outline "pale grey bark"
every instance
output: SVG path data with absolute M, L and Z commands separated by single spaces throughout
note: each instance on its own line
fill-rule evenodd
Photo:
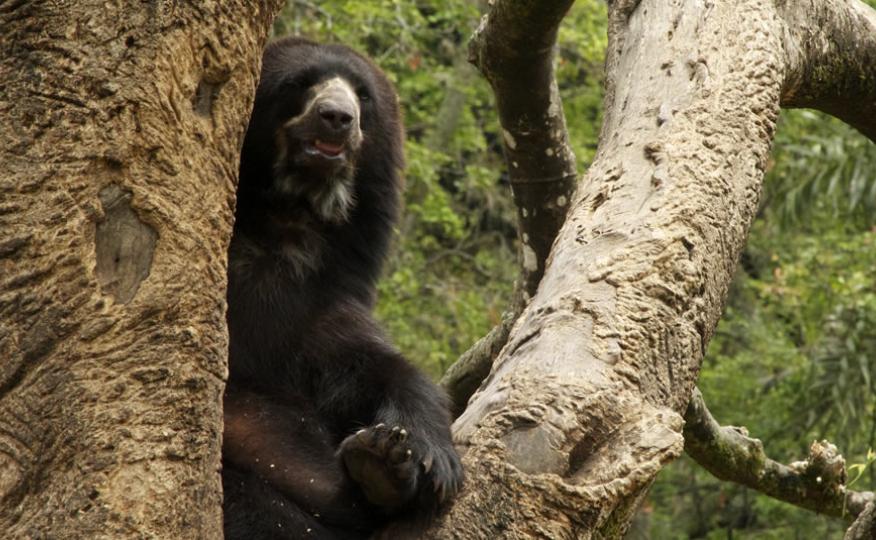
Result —
M 780 101 L 782 56 L 775 12 L 758 1 L 702 4 L 692 1 L 673 4 L 644 1 L 640 5 L 612 4 L 605 122 L 595 162 L 580 183 L 537 292 L 518 321 L 492 372 L 453 428 L 465 454 L 469 486 L 437 534 L 461 538 L 491 537 L 500 526 L 505 538 L 561 538 L 618 537 L 627 526 L 632 512 L 659 469 L 682 451 L 682 415 L 693 387 L 704 349 L 718 319 L 735 264 L 756 207 Z
M 230 236 L 238 154 L 255 87 L 261 51 L 277 2 L 84 2 L 37 1 L 2 3 L 0 16 L 0 392 L 0 536 L 10 538 L 221 538 L 220 477 L 221 396 L 226 373 L 227 343 L 224 315 L 226 245 Z
M 490 374 L 453 428 L 464 449 L 470 487 L 436 533 L 436 537 L 488 537 L 499 532 L 506 538 L 614 538 L 622 535 L 633 509 L 661 466 L 681 452 L 680 414 L 690 398 L 703 353 L 719 317 L 735 265 L 757 205 L 779 105 L 817 107 L 849 121 L 872 138 L 874 12 L 856 0 L 770 4 L 748 1 L 724 3 L 688 1 L 666 3 L 632 0 L 611 3 L 605 115 L 596 161 L 581 182 L 537 293 L 515 325 Z M 447 384 L 457 390 L 472 387 L 465 376 L 482 372 L 481 363 L 506 338 L 500 327 L 474 349 Z M 829 488 L 844 491 L 842 459 L 819 459 L 833 453 L 814 452 L 805 471 L 838 471 Z M 490 11 L 508 14 L 535 8 L 527 3 L 497 0 Z M 695 425 L 687 432 L 704 460 L 721 458 L 694 435 Z M 834 498 L 860 512 L 869 494 Z M 506 17 L 486 20 L 474 38 L 478 48 L 490 23 L 515 24 Z M 526 22 L 513 29 L 493 28 L 497 36 L 525 31 Z M 863 513 L 854 530 L 873 525 Z M 545 137 L 531 146 L 542 150 L 552 142 Z M 815 498 L 804 497 L 797 503 L 812 506 Z
M 465 454 L 471 486 L 436 533 L 438 537 L 488 537 L 499 532 L 507 538 L 617 538 L 628 524 L 630 513 L 661 466 L 681 452 L 680 413 L 685 410 L 708 341 L 716 325 L 736 262 L 757 205 L 779 104 L 815 106 L 843 117 L 867 133 L 871 115 L 856 120 L 831 104 L 842 96 L 846 108 L 861 98 L 872 106 L 872 11 L 854 0 L 847 2 L 782 3 L 780 7 L 756 2 L 615 2 L 611 5 L 605 116 L 596 162 L 583 178 L 536 295 L 510 333 L 510 339 L 494 363 L 490 375 L 454 427 Z M 501 327 L 476 346 L 446 381 L 458 402 L 506 336 Z M 485 19 L 474 40 L 483 55 L 483 38 L 491 32 L 511 40 L 527 27 L 506 16 Z M 505 14 L 536 9 L 525 2 L 496 1 L 490 11 Z M 841 30 L 832 46 L 806 41 L 814 33 L 822 39 Z M 548 136 L 530 146 L 541 152 L 553 142 Z M 859 512 L 867 497 L 844 500 Z M 721 457 L 700 444 L 702 459 Z M 840 490 L 843 478 L 836 478 L 830 486 Z M 831 74 L 814 82 L 813 73 Z M 496 92 L 512 91 L 494 83 Z M 811 471 L 821 462 L 813 456 Z M 802 505 L 817 504 L 805 496 Z

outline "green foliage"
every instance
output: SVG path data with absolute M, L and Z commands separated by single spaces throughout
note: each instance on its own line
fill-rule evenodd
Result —
M 794 238 L 782 247 L 782 254 L 775 245 L 776 259 L 772 278 L 769 282 L 757 284 L 761 287 L 761 304 L 771 317 L 784 322 L 785 329 L 797 342 L 798 349 L 805 354 L 807 360 L 802 379 L 794 382 L 798 392 L 794 405 L 803 414 L 797 430 L 801 435 L 827 436 L 842 447 L 861 445 L 865 448 L 873 445 L 875 441 L 859 440 L 860 427 L 872 423 L 876 370 L 876 285 L 872 271 L 876 266 L 876 234 L 870 231 L 851 233 L 829 231 L 820 235 Z
M 572 146 L 576 154 L 579 170 L 584 171 L 593 158 L 596 148 L 602 113 L 602 78 L 605 49 L 607 45 L 606 6 L 602 1 L 577 2 L 564 20 L 558 36 L 558 50 L 557 77 Z
M 839 120 L 806 110 L 783 111 L 781 126 L 776 138 L 773 159 L 774 166 L 765 193 L 765 200 L 770 209 L 783 221 L 786 228 L 805 226 L 805 221 L 815 214 L 830 212 L 833 218 L 864 227 L 876 224 L 876 183 L 872 166 L 876 161 L 876 146 Z
M 847 483 L 848 486 L 854 488 L 857 483 L 863 476 L 865 472 L 870 467 L 876 462 L 876 452 L 869 448 L 864 461 L 859 463 L 853 463 L 847 466 L 847 471 L 849 475 L 849 479 Z

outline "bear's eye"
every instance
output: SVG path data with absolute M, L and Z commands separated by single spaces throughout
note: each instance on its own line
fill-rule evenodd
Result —
M 360 101 L 361 102 L 370 101 L 371 97 L 366 88 L 361 87 L 356 90 L 356 92 L 357 96 Z

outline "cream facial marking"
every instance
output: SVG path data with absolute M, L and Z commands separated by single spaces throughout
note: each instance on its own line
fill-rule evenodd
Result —
M 341 77 L 335 77 L 315 85 L 312 90 L 312 96 L 301 113 L 285 122 L 283 127 L 288 128 L 301 123 L 315 113 L 314 108 L 321 104 L 344 103 L 355 105 L 351 109 L 353 118 L 351 123 L 353 127 L 349 136 L 349 144 L 354 147 L 361 143 L 362 135 L 360 124 L 360 104 L 359 99 L 355 91 L 347 80 Z M 322 143 L 318 139 L 316 143 Z

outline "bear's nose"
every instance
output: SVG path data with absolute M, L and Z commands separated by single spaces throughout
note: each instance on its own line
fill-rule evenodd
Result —
M 318 105 L 317 111 L 325 126 L 336 132 L 344 132 L 350 130 L 354 116 L 354 112 L 340 104 L 334 103 L 323 103 Z

